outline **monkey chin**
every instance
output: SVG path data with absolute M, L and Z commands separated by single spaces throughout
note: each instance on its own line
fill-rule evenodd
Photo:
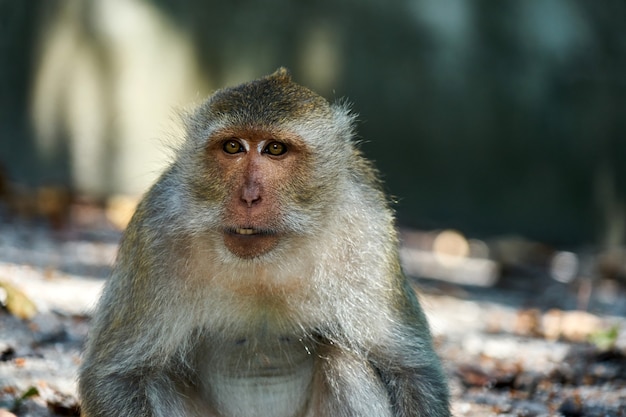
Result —
M 258 257 L 265 254 L 270 251 L 278 244 L 279 238 L 277 233 L 270 231 L 251 228 L 230 228 L 224 231 L 224 244 L 230 252 L 239 257 L 245 259 L 250 259 Z

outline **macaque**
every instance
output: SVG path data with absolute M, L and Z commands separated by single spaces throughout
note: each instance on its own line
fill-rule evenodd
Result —
M 143 198 L 124 234 L 117 259 L 94 318 L 78 383 L 84 417 L 450 417 L 447 382 L 434 350 L 428 324 L 415 295 L 401 270 L 393 215 L 372 164 L 360 153 L 354 140 L 354 116 L 345 104 L 331 104 L 314 92 L 293 82 L 288 71 L 282 68 L 269 76 L 237 86 L 219 90 L 186 119 L 186 137 L 170 166 Z

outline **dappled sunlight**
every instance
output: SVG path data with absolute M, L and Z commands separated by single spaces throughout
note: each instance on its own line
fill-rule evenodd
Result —
M 445 230 L 432 232 L 407 231 L 403 233 L 403 246 L 400 252 L 404 267 L 406 272 L 414 276 L 433 278 L 466 285 L 484 286 L 488 287 L 495 284 L 499 275 L 499 265 L 489 258 L 489 249 L 484 242 L 477 240 L 469 240 L 456 230 Z
M 559 282 L 567 283 L 572 281 L 577 276 L 579 269 L 579 258 L 575 253 L 568 251 L 558 251 L 552 258 L 550 265 L 550 272 L 552 277 Z

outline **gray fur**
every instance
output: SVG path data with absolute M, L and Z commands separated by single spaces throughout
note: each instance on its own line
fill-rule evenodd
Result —
M 254 408 L 254 394 L 250 392 L 251 405 L 241 404 L 241 415 L 222 415 L 219 410 L 238 409 L 218 381 L 234 381 L 236 389 L 258 380 L 278 384 L 269 393 L 278 411 L 289 386 L 281 381 L 291 379 L 306 388 L 307 403 L 289 417 L 445 417 L 450 415 L 447 387 L 424 314 L 400 269 L 393 215 L 382 191 L 374 168 L 359 152 L 352 138 L 354 117 L 344 105 L 328 105 L 317 95 L 293 83 L 286 72 L 280 72 L 236 88 L 219 91 L 189 119 L 188 136 L 175 161 L 145 196 L 124 236 L 114 269 L 96 312 L 79 378 L 83 415 L 89 417 L 209 416 L 214 417 L 275 417 L 274 413 L 254 414 L 273 407 L 271 398 L 263 401 L 263 408 Z M 302 202 L 287 189 L 281 203 L 285 208 L 282 223 L 286 236 L 272 251 L 252 259 L 239 258 L 228 251 L 221 240 L 222 198 L 219 189 L 202 181 L 203 152 L 212 133 L 231 125 L 258 121 L 260 108 L 269 115 L 265 128 L 291 132 L 302 138 L 313 161 L 306 186 L 320 191 L 314 200 Z M 284 98 L 274 107 L 251 105 L 227 110 L 229 105 L 246 102 L 269 89 L 269 97 Z M 310 378 L 308 365 L 294 366 L 309 355 L 314 370 Z M 248 289 L 263 282 L 263 294 Z

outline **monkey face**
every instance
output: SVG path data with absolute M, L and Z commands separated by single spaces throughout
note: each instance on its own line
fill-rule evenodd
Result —
M 352 117 L 344 107 L 331 107 L 327 101 L 313 92 L 292 82 L 288 73 L 282 70 L 265 78 L 216 92 L 190 119 L 187 147 L 180 155 L 181 166 L 195 201 L 211 214 L 197 220 L 209 226 L 210 231 L 220 233 L 219 238 L 228 252 L 245 259 L 257 258 L 279 248 L 292 247 L 298 237 L 315 236 L 315 231 L 324 226 L 331 210 L 336 211 L 350 177 L 347 171 L 352 154 L 350 141 Z
M 285 214 L 292 211 L 293 202 L 301 197 L 302 188 L 300 184 L 305 182 L 308 150 L 300 138 L 281 132 L 273 132 L 256 129 L 231 129 L 213 134 L 209 141 L 207 162 L 212 172 L 212 182 L 219 185 L 221 192 L 223 242 L 230 252 L 241 258 L 254 258 L 271 251 L 281 240 L 294 231 Z

